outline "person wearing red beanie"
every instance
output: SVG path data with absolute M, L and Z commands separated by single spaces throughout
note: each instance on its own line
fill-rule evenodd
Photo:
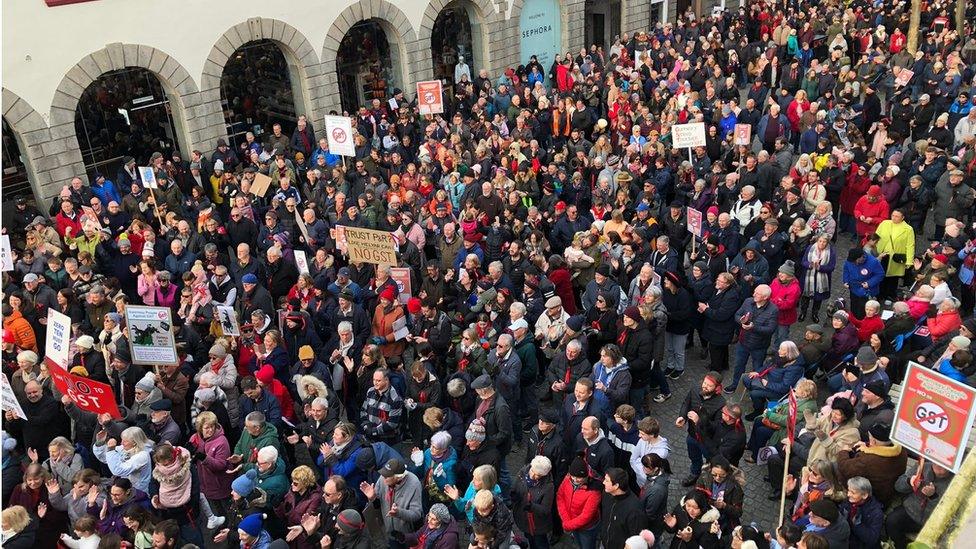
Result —
M 274 369 L 271 365 L 265 364 L 255 373 L 255 377 L 261 386 L 268 391 L 278 400 L 282 415 L 286 419 L 293 423 L 297 422 L 293 400 L 288 390 L 280 381 L 276 379 Z

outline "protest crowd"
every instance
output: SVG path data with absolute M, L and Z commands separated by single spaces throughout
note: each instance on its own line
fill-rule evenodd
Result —
M 617 40 L 607 51 L 595 46 L 492 74 L 460 74 L 439 115 L 420 115 L 413 95 L 395 89 L 396 107 L 376 101 L 351 114 L 356 156 L 331 153 L 323 128 L 301 116 L 293 136 L 276 132 L 183 157 L 127 158 L 119 172 L 74 179 L 47 205 L 19 199 L 2 226 L 13 247 L 13 269 L 3 273 L 3 371 L 22 412 L 5 404 L 3 423 L 3 547 L 432 548 L 749 548 L 862 549 L 906 546 L 936 507 L 954 474 L 892 441 L 893 393 L 912 361 L 970 386 L 976 374 L 976 224 L 976 43 L 972 27 L 955 28 L 953 1 L 929 0 L 922 11 L 917 52 L 908 51 L 909 2 L 751 0 L 745 6 L 668 23 Z M 49 310 L 71 319 L 67 363 L 51 361 Z M 104 384 L 115 403 L 98 409 L 58 381 L 66 376 Z M 743 506 L 747 491 L 785 504 L 782 525 Z M 167 322 L 133 327 L 131 313 L 147 306 L 168 312 Z M 704 140 L 687 148 L 679 126 L 701 122 Z M 146 362 L 138 353 L 166 351 L 170 342 L 175 361 Z M 665 426 L 683 431 L 684 443 L 661 436 Z M 767 482 L 744 484 L 749 469 L 760 470 Z M 693 381 L 686 395 L 670 389 L 683 378 Z M 690 467 L 673 467 L 674 454 L 686 452 Z M 369 229 L 385 235 L 362 251 Z M 152 189 L 138 166 L 151 167 Z

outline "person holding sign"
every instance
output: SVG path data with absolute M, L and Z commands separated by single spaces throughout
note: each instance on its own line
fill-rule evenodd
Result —
M 32 380 L 27 383 L 24 389 L 25 393 L 25 398 L 21 400 L 22 407 L 28 419 L 20 419 L 15 412 L 8 410 L 4 411 L 4 418 L 7 431 L 21 441 L 26 449 L 35 449 L 39 462 L 45 460 L 49 457 L 48 445 L 55 438 L 59 436 L 70 437 L 71 432 L 69 420 L 58 400 L 50 394 L 46 393 L 38 381 Z

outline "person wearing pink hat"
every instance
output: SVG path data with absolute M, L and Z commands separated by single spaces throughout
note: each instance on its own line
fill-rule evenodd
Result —
M 876 232 L 878 227 L 881 223 L 889 218 L 890 211 L 888 202 L 884 198 L 879 185 L 871 185 L 868 189 L 867 194 L 859 198 L 856 203 L 854 209 L 854 216 L 856 223 L 856 230 L 858 237 L 863 241 L 867 236 Z

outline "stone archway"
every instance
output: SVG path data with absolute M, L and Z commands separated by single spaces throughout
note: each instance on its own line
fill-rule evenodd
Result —
M 432 74 L 432 63 L 430 58 L 406 16 L 398 7 L 385 0 L 360 0 L 345 9 L 338 15 L 327 33 L 323 47 L 321 58 L 324 71 L 324 82 L 322 98 L 323 112 L 327 113 L 331 111 L 341 112 L 340 89 L 336 61 L 340 45 L 347 32 L 358 22 L 371 19 L 376 19 L 383 23 L 391 46 L 399 49 L 399 67 L 394 67 L 403 81 L 395 83 L 409 96 L 413 96 L 416 82 L 430 79 Z
M 271 40 L 280 48 L 289 67 L 297 114 L 305 114 L 312 123 L 314 128 L 318 128 L 323 115 L 324 88 L 321 65 L 313 47 L 306 37 L 293 26 L 278 20 L 258 17 L 249 19 L 232 27 L 222 34 L 213 47 L 204 65 L 200 86 L 201 94 L 207 102 L 214 102 L 221 119 L 220 128 L 210 128 L 211 139 L 226 137 L 226 127 L 223 121 L 220 90 L 221 80 L 225 66 L 232 55 L 241 47 L 250 42 L 261 40 Z
M 76 159 L 69 154 L 61 155 L 46 155 L 42 145 L 51 141 L 51 132 L 46 121 L 31 105 L 10 90 L 2 88 L 3 111 L 2 116 L 16 137 L 38 207 L 42 211 L 46 210 L 47 200 L 57 194 L 57 187 L 52 184 L 56 171 L 74 174 L 81 163 L 80 155 L 75 149 Z
M 157 77 L 170 101 L 175 129 L 185 157 L 190 150 L 209 147 L 202 130 L 214 125 L 214 121 L 222 118 L 219 110 L 203 102 L 195 81 L 176 59 L 158 49 L 144 45 L 114 43 L 81 59 L 64 77 L 55 92 L 50 115 L 50 140 L 45 157 L 65 154 L 77 160 L 68 168 L 64 166 L 52 172 L 52 185 L 66 184 L 74 176 L 86 178 L 75 127 L 75 117 L 80 98 L 88 87 L 106 73 L 133 67 L 145 68 Z
M 490 0 L 431 0 L 425 11 L 418 35 L 419 41 L 429 49 L 431 44 L 433 28 L 438 17 L 444 9 L 453 3 L 472 8 L 469 13 L 473 12 L 472 29 L 474 46 L 477 56 L 478 65 L 472 67 L 472 77 L 477 76 L 477 69 L 486 68 L 490 74 L 497 74 L 500 67 L 494 64 L 495 51 L 489 36 L 496 36 L 494 32 L 489 35 L 489 28 L 496 30 L 496 21 L 504 17 L 504 13 L 500 11 L 496 14 L 494 6 Z

